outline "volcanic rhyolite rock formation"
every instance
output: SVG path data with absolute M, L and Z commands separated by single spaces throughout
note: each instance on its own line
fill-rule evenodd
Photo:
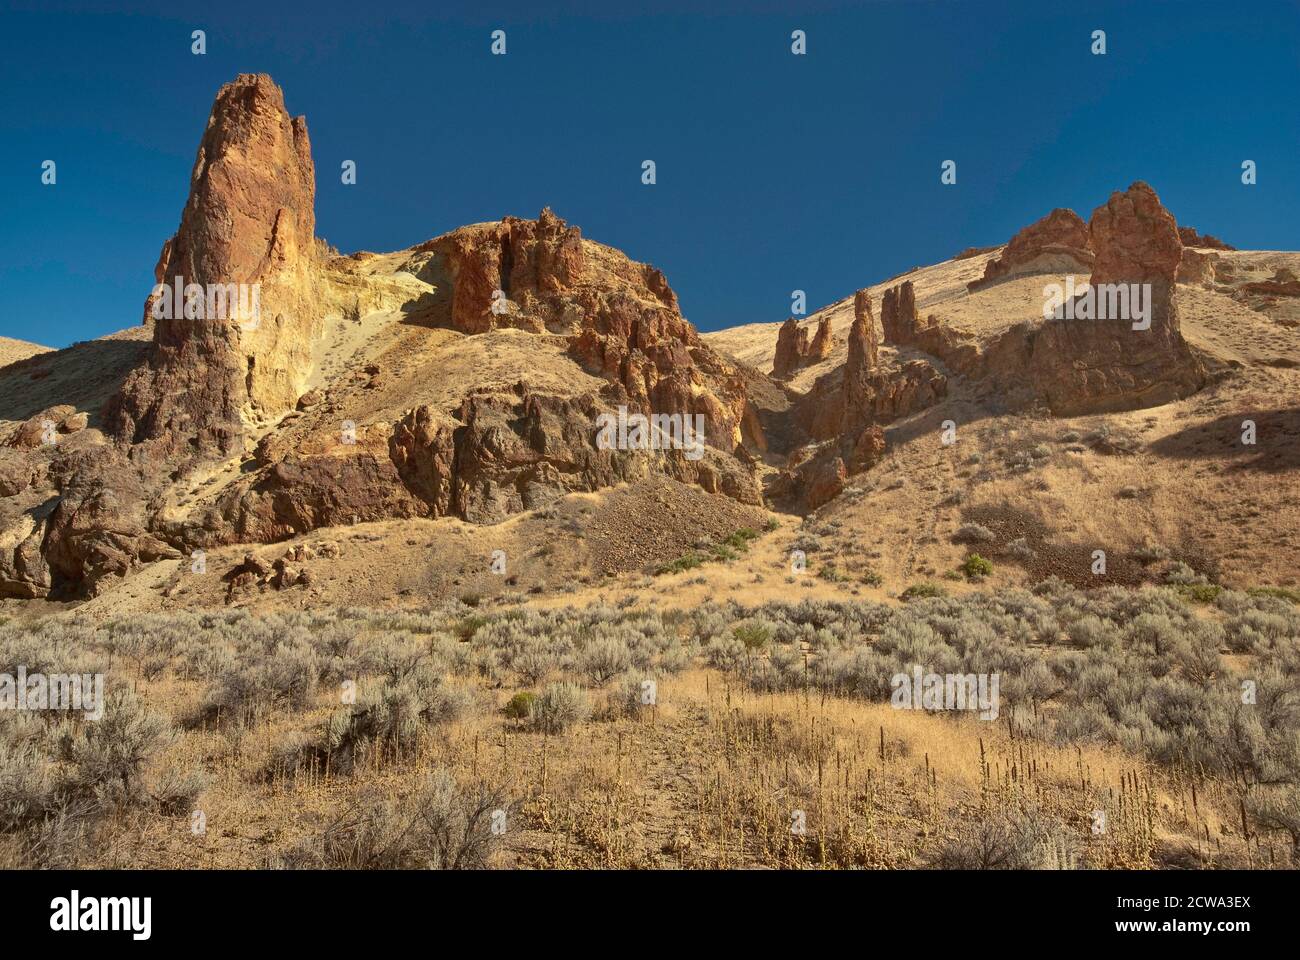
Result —
M 1097 208 L 1089 221 L 1087 246 L 1093 258 L 1089 283 L 1095 288 L 1110 284 L 1140 285 L 1150 312 L 1150 329 L 1135 329 L 1131 317 L 1083 318 L 1060 317 L 1015 325 L 990 342 L 982 342 L 965 331 L 945 326 L 933 315 L 919 316 L 911 282 L 905 282 L 885 293 L 881 319 L 886 342 L 913 347 L 940 358 L 948 368 L 980 383 L 986 394 L 996 394 L 1008 410 L 1044 406 L 1057 416 L 1130 409 L 1167 402 L 1187 395 L 1205 384 L 1205 370 L 1179 333 L 1175 283 L 1184 254 L 1176 223 L 1149 185 L 1138 181 Z
M 791 318 L 777 331 L 773 379 L 714 350 L 685 318 L 663 273 L 584 237 L 552 212 L 462 227 L 401 252 L 336 255 L 314 236 L 312 160 L 304 120 L 289 118 L 280 90 L 266 76 L 242 75 L 219 92 L 195 164 L 190 198 L 155 270 L 159 283 L 258 284 L 260 317 L 196 317 L 146 306 L 147 349 L 125 345 L 113 355 L 128 358 L 102 410 L 64 403 L 28 408 L 0 428 L 0 597 L 92 595 L 142 564 L 226 545 L 272 543 L 327 527 L 393 519 L 450 517 L 490 525 L 566 496 L 666 477 L 745 504 L 774 503 L 815 510 L 885 455 L 885 428 L 946 401 L 954 376 L 999 407 L 1069 413 L 1138 407 L 1184 396 L 1204 382 L 1204 371 L 1180 335 L 1174 280 L 1183 273 L 1209 285 L 1215 267 L 1184 252 L 1176 225 L 1147 185 L 1138 183 L 1096 210 L 1084 235 L 1080 219 L 1061 209 L 1019 232 L 971 288 L 978 290 L 1038 273 L 1092 273 L 1093 283 L 1148 283 L 1154 292 L 1151 330 L 1133 331 L 1128 321 L 1052 320 L 1016 323 L 990 339 L 920 312 L 911 280 L 883 291 L 879 337 L 867 290 L 857 291 L 846 339 L 836 341 L 828 314 L 806 327 Z M 703 449 L 607 450 L 596 442 L 600 417 L 618 413 L 679 416 L 701 423 Z M 287 591 L 311 584 L 308 558 L 295 555 L 281 563 L 225 570 L 231 598 L 264 587 Z M 10 377 L 46 377 L 29 359 L 11 367 Z
M 705 345 L 682 315 L 664 274 L 590 241 L 547 209 L 535 221 L 516 218 L 462 228 L 413 248 L 398 275 L 367 272 L 374 254 L 330 259 L 314 236 L 313 167 L 304 119 L 290 119 L 280 89 L 265 75 L 242 75 L 219 91 L 196 160 L 180 228 L 163 248 L 155 274 L 159 284 L 259 285 L 260 317 L 188 316 L 150 296 L 144 321 L 153 329 L 153 347 L 104 407 L 103 431 L 74 456 L 61 445 L 42 453 L 57 469 L 6 461 L 0 467 L 4 488 L 46 498 L 53 507 L 10 529 L 0 565 L 0 588 L 21 595 L 95 591 L 105 575 L 125 573 L 133 564 L 216 544 L 273 541 L 325 526 L 386 518 L 455 516 L 487 524 L 576 491 L 591 491 L 658 472 L 752 504 L 763 499 L 745 445 L 761 451 L 764 441 L 735 366 Z M 539 337 L 538 349 L 561 349 L 592 386 L 559 393 L 529 382 L 526 366 L 513 388 L 469 392 L 449 404 L 419 404 L 371 423 L 349 384 L 321 389 L 315 355 L 330 313 L 352 324 L 369 312 L 402 306 L 426 323 L 473 337 L 511 329 Z M 676 415 L 700 423 L 704 451 L 598 449 L 597 417 L 619 411 Z M 202 464 L 246 455 L 240 474 L 189 509 L 178 511 L 168 484 L 210 469 Z M 361 391 L 379 389 L 388 371 L 370 364 L 353 373 Z M 18 429 L 15 447 L 38 444 L 40 423 Z
M 1009 242 L 1000 256 L 987 264 L 982 278 L 969 284 L 968 288 L 973 292 L 1013 277 L 1032 274 L 1090 273 L 1093 258 L 1089 246 L 1088 226 L 1071 209 L 1057 208 L 1041 219 L 1019 231 Z
M 815 335 L 810 338 L 809 328 L 799 324 L 792 316 L 782 324 L 778 336 L 772 374 L 776 378 L 785 379 L 801 367 L 812 365 L 826 359 L 831 354 L 833 339 L 829 318 L 823 318 L 818 324 Z
M 1095 210 L 1089 223 L 1089 237 L 1095 260 L 1090 280 L 1094 289 L 1106 284 L 1138 284 L 1149 290 L 1150 329 L 1136 329 L 1128 317 L 1089 320 L 1049 319 L 1030 341 L 1028 368 L 1033 385 L 1053 412 L 1061 414 L 1104 411 L 1154 405 L 1183 397 L 1205 384 L 1205 371 L 1180 334 L 1175 282 L 1183 251 L 1175 220 L 1149 185 L 1137 181 L 1126 192 L 1117 192 Z
M 820 377 L 796 406 L 796 417 L 816 444 L 798 451 L 791 459 L 775 492 L 803 508 L 814 509 L 840 493 L 848 477 L 870 468 L 886 450 L 882 426 L 933 404 L 947 394 L 947 379 L 925 358 L 907 359 L 887 368 L 881 364 L 878 339 L 868 291 L 864 289 L 854 294 L 854 316 L 847 343 L 847 358 L 841 369 Z
M 154 344 L 146 365 L 134 372 L 111 403 L 105 417 L 109 430 L 124 439 L 164 448 L 192 440 L 227 454 L 237 449 L 243 424 L 289 409 L 303 389 L 311 363 L 311 346 L 319 335 L 320 317 L 316 302 L 316 256 L 314 230 L 314 170 L 305 118 L 289 118 L 281 91 L 267 75 L 242 75 L 219 90 L 193 168 L 190 193 L 176 234 L 164 244 L 154 275 L 158 284 L 227 288 L 231 284 L 258 285 L 258 317 L 189 317 L 178 302 L 156 312 L 158 297 L 152 293 L 146 304 L 146 322 L 154 322 Z
M 1224 251 L 1235 251 L 1236 248 L 1214 236 L 1208 234 L 1202 235 L 1192 226 L 1179 226 L 1178 231 L 1180 239 L 1184 247 L 1189 247 L 1209 249 Z

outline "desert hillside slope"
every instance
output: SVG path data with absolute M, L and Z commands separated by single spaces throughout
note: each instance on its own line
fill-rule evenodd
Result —
M 5 366 L 44 353 L 50 352 L 50 348 L 37 344 L 8 337 L 0 337 L 0 367 Z

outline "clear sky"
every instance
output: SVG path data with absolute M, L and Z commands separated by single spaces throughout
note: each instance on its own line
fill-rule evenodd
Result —
M 1113 190 L 1148 180 L 1178 219 L 1244 248 L 1300 249 L 1300 8 L 1294 3 L 834 3 L 510 3 L 258 2 L 126 4 L 0 1 L 0 334 L 60 346 L 138 323 L 161 244 L 177 227 L 200 137 L 217 88 L 240 72 L 269 72 L 284 89 L 290 113 L 307 115 L 317 169 L 317 232 L 343 251 L 399 249 L 467 223 L 554 209 L 587 235 L 664 269 L 690 319 L 703 330 L 786 317 L 793 289 L 806 290 L 810 310 L 914 265 L 943 261 L 965 246 L 997 244 L 1056 205 L 1087 215 Z M 490 32 L 506 30 L 507 55 L 490 54 Z M 1241 184 L 1242 160 L 1257 162 L 1257 185 Z M 57 162 L 57 185 L 41 185 L 41 163 Z M 343 160 L 357 163 L 357 185 L 339 182 Z M 207 54 L 191 54 L 193 29 L 206 30 Z M 941 163 L 957 162 L 957 184 L 940 184 Z M 806 31 L 807 55 L 790 53 L 794 29 Z M 641 184 L 641 163 L 657 162 L 657 184 Z M 1105 30 L 1107 54 L 1093 56 L 1091 33 Z

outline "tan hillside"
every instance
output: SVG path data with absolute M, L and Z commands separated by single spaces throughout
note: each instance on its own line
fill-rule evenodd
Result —
M 0 368 L 42 353 L 50 352 L 50 348 L 38 344 L 7 337 L 0 337 Z

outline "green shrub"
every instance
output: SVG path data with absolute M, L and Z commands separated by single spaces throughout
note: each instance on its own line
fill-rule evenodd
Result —
M 1223 588 L 1213 584 L 1194 584 L 1192 585 L 1181 585 L 1176 588 L 1181 596 L 1198 603 L 1215 603 Z
M 991 562 L 977 553 L 972 553 L 967 556 L 960 569 L 970 579 L 981 579 L 993 573 L 993 566 Z
M 758 532 L 750 528 L 740 528 L 731 534 L 725 539 L 724 543 L 738 550 L 745 550 L 751 541 L 757 539 L 759 535 Z
M 537 697 L 534 693 L 527 691 L 520 691 L 512 696 L 504 708 L 505 715 L 509 718 L 519 720 L 525 720 L 532 717 Z
M 940 597 L 947 596 L 947 592 L 941 585 L 928 581 L 910 585 L 900 594 L 900 599 L 905 601 L 914 599 Z
M 717 562 L 726 562 L 738 559 L 739 554 L 736 550 L 724 543 L 725 544 L 715 544 L 710 546 L 711 559 Z
M 746 649 L 751 652 L 760 649 L 766 645 L 770 638 L 771 633 L 769 628 L 760 623 L 747 622 L 736 626 L 733 630 L 733 636 L 743 644 Z
M 463 619 L 456 625 L 455 630 L 457 638 L 463 642 L 469 641 L 479 629 L 488 622 L 487 618 L 481 615 L 472 615 Z
M 683 572 L 701 566 L 705 559 L 696 552 L 691 551 L 672 561 L 661 565 L 656 570 L 656 575 L 663 575 Z

